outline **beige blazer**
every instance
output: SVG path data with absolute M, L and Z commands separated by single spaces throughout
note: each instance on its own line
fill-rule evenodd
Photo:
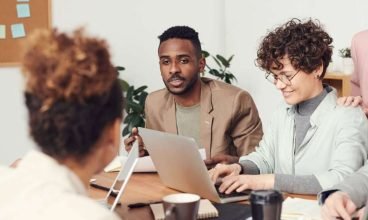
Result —
M 206 78 L 201 78 L 201 95 L 200 104 L 201 108 L 200 123 L 200 139 L 201 145 L 205 147 L 207 158 L 219 154 L 226 154 L 240 156 L 245 155 L 253 151 L 261 139 L 263 134 L 261 121 L 259 117 L 257 109 L 252 98 L 247 92 L 236 87 L 219 81 Z M 147 96 L 145 109 L 146 123 L 146 127 L 152 129 L 177 134 L 177 130 L 174 98 L 166 88 L 151 93 Z

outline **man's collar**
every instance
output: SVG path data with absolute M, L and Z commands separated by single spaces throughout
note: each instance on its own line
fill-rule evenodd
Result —
M 210 88 L 209 82 L 213 80 L 212 79 L 201 77 L 201 96 L 200 100 L 201 106 L 205 112 L 209 113 L 213 110 L 212 95 L 211 86 Z

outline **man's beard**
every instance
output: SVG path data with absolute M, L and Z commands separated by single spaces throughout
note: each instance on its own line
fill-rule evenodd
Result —
M 178 74 L 174 74 L 174 75 L 170 77 L 167 81 L 167 83 L 164 79 L 164 83 L 169 92 L 174 95 L 184 95 L 190 92 L 194 86 L 197 82 L 199 78 L 198 75 L 195 76 L 191 78 L 187 85 L 186 85 L 182 91 L 179 91 L 177 92 L 170 89 L 169 82 L 174 80 L 177 79 L 183 80 L 185 83 L 186 79 L 182 77 Z

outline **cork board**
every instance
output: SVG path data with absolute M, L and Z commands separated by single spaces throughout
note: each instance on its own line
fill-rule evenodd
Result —
M 26 38 L 32 31 L 38 28 L 51 28 L 51 0 L 0 0 L 0 66 L 6 66 L 19 65 L 21 60 L 22 48 Z

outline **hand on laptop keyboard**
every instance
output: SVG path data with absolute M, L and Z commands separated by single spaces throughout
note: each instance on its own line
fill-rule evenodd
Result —
M 220 198 L 224 198 L 233 197 L 240 196 L 249 195 L 251 191 L 252 190 L 247 190 L 240 192 L 232 191 L 231 193 L 227 194 L 224 192 L 220 192 L 219 187 L 222 184 L 215 184 L 215 188 Z
M 224 164 L 217 164 L 214 168 L 208 171 L 210 178 L 214 184 L 216 181 L 217 183 L 217 179 L 221 177 L 239 175 L 241 168 L 239 164 L 232 164 L 228 165 Z

